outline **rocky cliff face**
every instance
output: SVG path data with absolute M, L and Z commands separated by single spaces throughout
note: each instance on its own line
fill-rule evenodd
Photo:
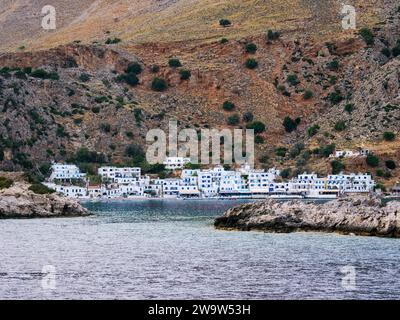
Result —
M 382 205 L 381 199 L 372 197 L 349 197 L 322 204 L 300 201 L 278 202 L 274 200 L 269 200 L 256 203 L 242 205 L 228 210 L 223 217 L 215 219 L 215 227 L 219 229 L 234 229 L 246 231 L 257 230 L 268 232 L 286 233 L 300 231 L 334 232 L 346 234 L 352 234 L 370 236 L 393 237 L 400 238 L 400 202 L 389 202 L 386 206 Z
M 90 215 L 90 213 L 77 202 L 73 200 L 54 194 L 43 195 L 37 194 L 29 190 L 29 185 L 24 182 L 17 182 L 11 187 L 6 189 L 0 190 L 0 219 L 15 218 L 43 218 L 66 217 L 81 217 Z

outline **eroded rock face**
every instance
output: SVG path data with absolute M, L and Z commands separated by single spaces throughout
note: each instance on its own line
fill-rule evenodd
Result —
M 349 234 L 400 238 L 400 201 L 390 202 L 386 205 L 382 204 L 381 199 L 374 197 L 358 197 L 344 198 L 322 204 L 298 201 L 280 202 L 273 200 L 268 200 L 260 202 L 242 205 L 228 210 L 223 217 L 215 219 L 215 227 L 221 229 L 234 229 L 247 231 L 254 230 L 260 230 L 268 232 L 285 233 L 299 231 L 311 231 L 334 232 Z
M 23 182 L 17 182 L 11 187 L 4 190 L 0 190 L 0 219 L 9 218 L 39 218 L 62 217 L 73 217 L 86 216 L 90 215 L 89 211 L 80 205 L 77 201 L 57 195 L 58 194 L 42 195 L 36 194 L 29 190 L 29 185 Z

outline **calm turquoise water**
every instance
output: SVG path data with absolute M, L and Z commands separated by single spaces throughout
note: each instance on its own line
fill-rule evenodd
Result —
M 21 220 L 0 220 L 0 298 L 57 299 L 291 299 L 390 299 L 400 299 L 400 240 L 305 233 L 289 234 L 266 234 L 259 232 L 230 232 L 213 230 L 213 218 L 234 204 L 234 202 L 216 201 L 212 202 L 196 201 L 140 201 L 134 202 L 90 203 L 86 206 L 96 213 L 96 217 L 67 219 Z M 354 266 L 356 273 L 354 290 L 346 290 L 343 286 L 341 269 L 345 266 Z M 55 269 L 54 278 L 42 272 L 45 265 L 52 265 Z M 54 281 L 46 282 L 49 276 Z

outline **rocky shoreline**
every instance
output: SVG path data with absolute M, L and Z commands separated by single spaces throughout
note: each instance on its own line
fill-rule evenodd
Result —
M 330 232 L 368 236 L 400 238 L 400 201 L 393 201 L 383 205 L 381 198 L 369 196 L 359 196 L 342 198 L 322 204 L 299 201 L 279 202 L 275 200 L 269 200 L 241 205 L 228 210 L 223 216 L 216 219 L 214 224 L 217 229 L 249 231 L 254 230 L 276 233 L 286 233 L 302 231 L 325 232 Z
M 91 213 L 76 201 L 56 194 L 37 194 L 30 190 L 29 189 L 30 185 L 25 182 L 15 182 L 11 187 L 1 190 L 0 191 L 0 219 L 35 218 L 77 217 L 82 217 L 91 215 Z

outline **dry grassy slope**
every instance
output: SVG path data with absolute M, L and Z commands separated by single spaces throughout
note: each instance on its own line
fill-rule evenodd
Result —
M 48 48 L 78 40 L 85 42 L 102 41 L 111 36 L 117 36 L 123 39 L 123 45 L 130 41 L 143 43 L 154 42 L 189 41 L 205 42 L 225 37 L 236 39 L 261 33 L 268 29 L 276 29 L 288 32 L 307 33 L 318 38 L 337 37 L 341 27 L 339 14 L 342 1 L 338 0 L 292 0 L 288 1 L 276 0 L 120 0 L 55 0 L 51 1 L 43 0 L 1 0 L 0 23 L 0 48 L 4 51 L 16 50 L 23 45 L 28 50 L 43 48 Z M 359 25 L 372 25 L 380 21 L 382 8 L 385 1 L 352 0 L 358 11 Z M 43 31 L 40 26 L 40 9 L 46 4 L 51 4 L 57 9 L 58 29 L 54 31 Z M 231 28 L 221 28 L 217 22 L 222 18 L 228 18 L 234 23 Z

